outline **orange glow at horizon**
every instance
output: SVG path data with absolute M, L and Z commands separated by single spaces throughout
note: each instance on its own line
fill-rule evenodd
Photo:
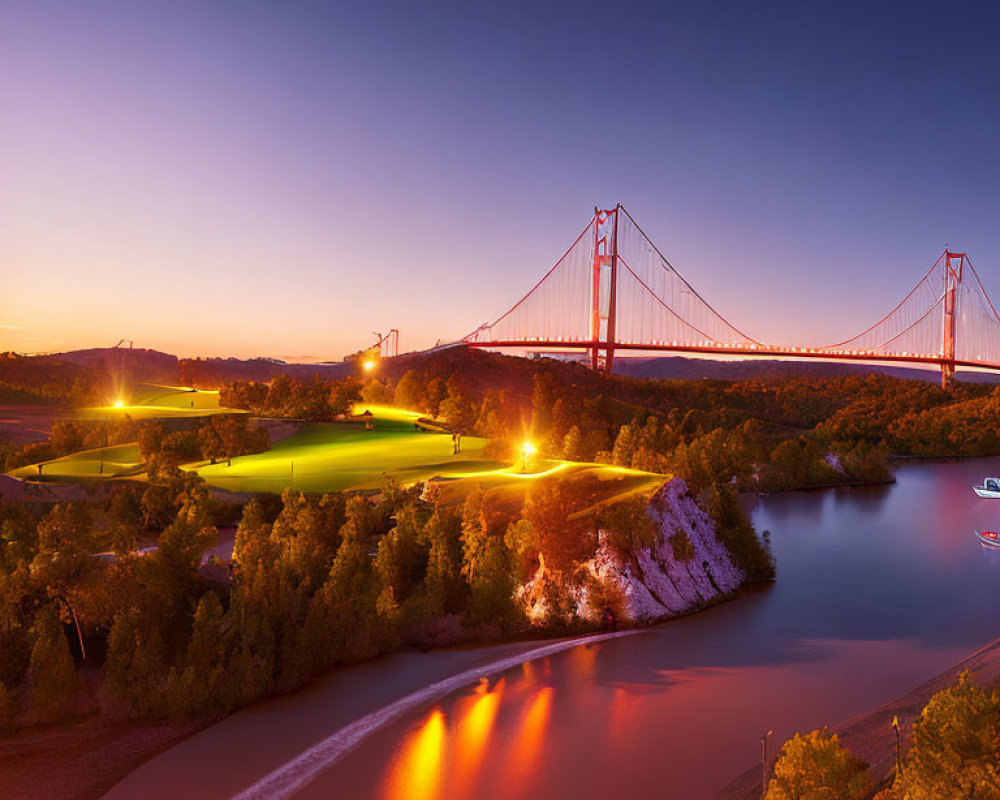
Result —
M 405 740 L 397 755 L 382 796 L 387 800 L 433 800 L 441 796 L 440 787 L 446 740 L 446 728 L 444 715 L 440 708 L 435 708 L 425 720 L 419 730 Z

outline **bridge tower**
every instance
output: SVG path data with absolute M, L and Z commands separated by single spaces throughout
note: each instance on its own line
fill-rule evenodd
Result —
M 612 370 L 614 353 L 618 264 L 618 221 L 621 205 L 617 204 L 614 209 L 602 210 L 595 207 L 591 299 L 590 332 L 591 347 L 590 351 L 591 367 L 596 370 L 602 368 L 608 372 Z M 603 359 L 599 352 L 605 350 Z
M 958 288 L 962 284 L 966 253 L 954 253 L 946 248 L 945 253 L 945 279 L 942 356 L 946 360 L 941 364 L 942 378 L 942 388 L 946 389 L 950 387 L 954 379 L 955 369 L 957 320 L 956 315 L 956 296 Z

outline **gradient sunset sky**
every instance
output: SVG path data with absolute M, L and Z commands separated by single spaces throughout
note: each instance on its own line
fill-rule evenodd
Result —
M 622 203 L 700 294 L 743 331 L 763 341 L 822 345 L 848 337 L 882 316 L 915 284 L 947 244 L 968 251 L 994 300 L 1000 299 L 1000 93 L 996 16 L 989 4 L 843 3 L 270 2 L 70 2 L 0 1 L 0 350 L 31 352 L 111 345 L 121 339 L 178 354 L 333 359 L 371 342 L 371 331 L 398 327 L 405 351 L 458 337 L 507 309 L 552 265 L 585 225 L 594 207 Z

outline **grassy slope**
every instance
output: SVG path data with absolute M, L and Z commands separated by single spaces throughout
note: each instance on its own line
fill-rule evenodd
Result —
M 117 415 L 127 415 L 137 420 L 180 417 L 201 417 L 224 413 L 248 413 L 240 410 L 220 407 L 219 391 L 204 390 L 149 384 L 139 384 L 134 387 L 127 398 L 122 398 L 123 405 L 116 404 L 80 410 L 79 417 L 86 419 L 101 419 Z
M 289 487 L 308 492 L 340 491 L 350 489 L 378 489 L 387 476 L 402 484 L 433 480 L 446 497 L 460 502 L 473 486 L 479 484 L 497 503 L 514 511 L 520 508 L 525 493 L 535 481 L 558 477 L 593 475 L 599 479 L 594 504 L 636 493 L 653 491 L 666 479 L 662 476 L 606 466 L 540 459 L 526 475 L 518 466 L 484 457 L 485 440 L 475 437 L 462 437 L 462 453 L 454 455 L 451 435 L 418 413 L 397 408 L 359 405 L 353 410 L 359 415 L 368 410 L 374 415 L 374 429 L 369 431 L 361 421 L 309 424 L 267 452 L 233 458 L 231 464 L 190 464 L 183 468 L 196 472 L 212 486 L 236 492 L 280 492 Z M 140 471 L 138 446 L 129 444 L 83 451 L 44 463 L 41 480 L 66 481 L 120 477 L 145 478 Z M 151 416 L 160 416 L 163 407 L 185 414 L 184 404 L 194 400 L 197 413 L 218 408 L 218 393 L 149 386 L 133 395 L 132 401 L 150 403 L 126 407 L 143 409 Z M 11 472 L 14 477 L 39 480 L 37 465 L 30 465 Z
M 139 465 L 139 453 L 137 444 L 133 443 L 81 451 L 56 459 L 42 463 L 41 480 L 70 480 L 88 478 L 111 478 L 135 472 Z M 39 479 L 38 464 L 33 464 L 11 471 L 10 475 L 16 478 Z
M 278 443 L 268 452 L 235 458 L 230 467 L 225 463 L 198 467 L 196 472 L 211 485 L 237 492 L 279 492 L 291 485 L 300 490 L 313 492 L 379 488 L 387 474 L 400 483 L 409 483 L 441 475 L 448 476 L 476 470 L 495 469 L 505 465 L 485 460 L 482 455 L 486 440 L 463 436 L 461 454 L 453 455 L 452 436 L 423 430 L 417 431 L 411 421 L 378 418 L 373 431 L 365 430 L 363 423 L 325 423 L 308 425 L 296 434 Z

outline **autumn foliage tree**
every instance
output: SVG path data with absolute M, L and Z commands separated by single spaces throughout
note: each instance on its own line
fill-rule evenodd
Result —
M 769 781 L 765 800 L 858 800 L 863 800 L 870 795 L 873 783 L 866 763 L 857 758 L 842 746 L 837 736 L 824 729 L 805 734 L 797 734 L 785 743 L 774 766 L 773 775 Z

